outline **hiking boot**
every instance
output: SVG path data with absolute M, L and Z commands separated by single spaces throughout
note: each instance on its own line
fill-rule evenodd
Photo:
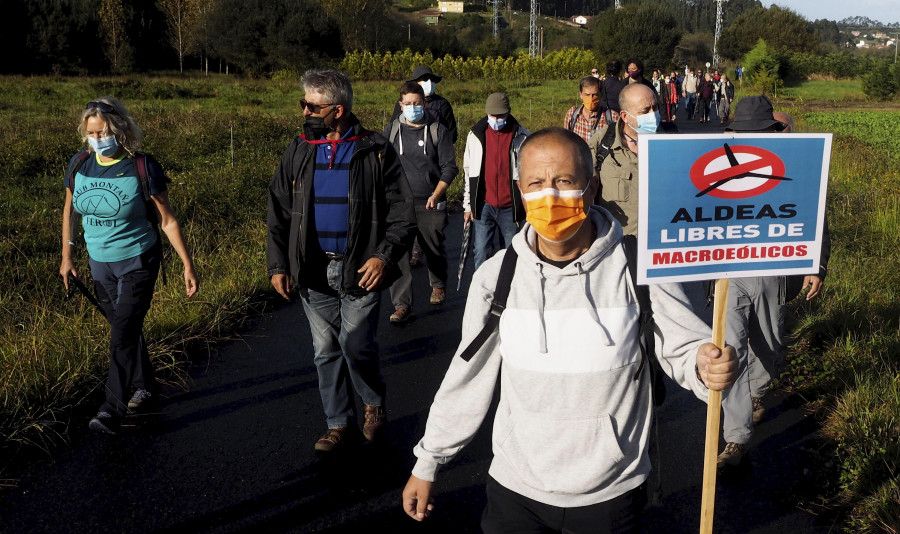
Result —
M 763 405 L 761 397 L 751 397 L 752 401 L 752 419 L 754 424 L 759 424 L 761 421 L 766 410 Z
M 321 452 L 332 452 L 344 445 L 346 436 L 346 427 L 339 427 L 335 428 L 330 428 L 319 438 L 315 444 L 315 450 Z
M 121 424 L 118 417 L 106 411 L 100 411 L 95 417 L 90 420 L 89 425 L 89 429 L 94 431 L 113 435 L 117 434 L 120 428 Z
M 152 399 L 152 395 L 147 389 L 138 388 L 135 392 L 130 400 L 129 400 L 127 405 L 128 409 L 132 411 L 141 408 L 142 405 L 148 404 Z
M 365 409 L 363 430 L 363 434 L 366 439 L 370 441 L 374 441 L 380 433 L 386 422 L 386 414 L 382 406 L 373 406 L 365 405 Z
M 740 464 L 747 450 L 747 444 L 735 443 L 728 442 L 722 453 L 718 457 L 717 462 L 718 468 L 727 465 L 736 466 Z
M 446 295 L 446 288 L 433 288 L 430 298 L 430 303 L 433 305 L 440 305 L 444 303 Z
M 411 317 L 411 313 L 409 308 L 401 307 L 397 307 L 394 313 L 390 317 L 390 323 L 395 324 L 402 324 L 407 322 Z
M 411 267 L 415 268 L 420 266 L 422 262 L 421 261 L 422 253 L 417 250 L 413 250 L 411 253 L 409 264 Z

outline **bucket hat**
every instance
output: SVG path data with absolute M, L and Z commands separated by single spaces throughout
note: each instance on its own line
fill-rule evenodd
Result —
M 442 80 L 442 76 L 434 74 L 431 68 L 427 66 L 423 65 L 418 65 L 413 71 L 411 77 L 409 81 L 414 82 L 423 81 L 426 77 L 432 79 L 434 83 L 438 83 Z
M 764 95 L 747 96 L 740 100 L 735 107 L 733 123 L 725 130 L 736 131 L 782 131 L 785 125 L 773 117 L 773 106 L 770 100 Z
M 485 110 L 486 114 L 491 115 L 500 115 L 508 113 L 511 111 L 508 97 L 505 93 L 493 93 L 488 96 L 486 101 Z

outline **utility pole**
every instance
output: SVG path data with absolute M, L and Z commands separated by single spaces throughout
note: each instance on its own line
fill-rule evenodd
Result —
M 720 60 L 717 48 L 722 29 L 723 13 L 723 5 L 726 0 L 717 0 L 716 18 L 716 22 L 714 40 L 713 63 L 716 69 L 720 64 Z
M 493 8 L 492 24 L 493 28 L 493 37 L 495 40 L 498 36 L 499 18 L 499 4 L 500 0 L 492 0 Z
M 530 5 L 531 6 L 530 15 L 529 42 L 529 55 L 533 58 L 537 56 L 539 52 L 537 29 L 537 14 L 538 4 L 537 0 L 531 0 Z

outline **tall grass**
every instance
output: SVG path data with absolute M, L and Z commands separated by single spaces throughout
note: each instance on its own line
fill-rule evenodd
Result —
M 900 112 L 810 112 L 797 123 L 803 131 L 835 131 L 828 210 L 834 245 L 824 297 L 817 302 L 796 304 L 799 317 L 789 372 L 783 377 L 786 383 L 814 402 L 825 414 L 822 432 L 833 444 L 837 467 L 835 485 L 841 489 L 831 497 L 831 503 L 848 509 L 847 529 L 863 533 L 885 532 L 896 533 L 900 520 L 900 487 L 897 482 L 900 458 L 900 340 L 900 287 L 895 279 L 900 268 L 900 210 L 900 160 L 882 138 L 900 135 Z
M 76 79 L 0 77 L 0 121 L 7 125 L 0 134 L 0 258 L 0 372 L 0 443 L 29 443 L 47 446 L 61 433 L 72 407 L 97 400 L 107 364 L 107 327 L 101 315 L 79 297 L 66 301 L 59 275 L 61 214 L 64 195 L 61 178 L 70 157 L 82 147 L 75 131 L 77 117 L 87 101 L 102 95 L 114 95 L 124 102 L 145 132 L 145 151 L 158 158 L 171 180 L 170 197 L 181 222 L 201 280 L 200 292 L 192 299 L 184 297 L 180 261 L 169 251 L 165 265 L 169 283 L 160 282 L 144 329 L 155 365 L 171 371 L 162 375 L 177 379 L 186 348 L 222 339 L 269 294 L 265 270 L 265 191 L 280 155 L 301 126 L 299 80 L 288 75 L 276 80 L 240 80 L 219 75 L 200 79 L 135 77 Z M 461 139 L 456 145 L 460 167 L 466 132 L 483 114 L 484 97 L 495 90 L 509 93 L 514 115 L 531 130 L 561 122 L 567 108 L 577 102 L 575 81 L 530 85 L 514 81 L 483 86 L 475 90 L 463 82 L 448 80 L 437 88 L 454 103 Z M 365 126 L 381 132 L 390 117 L 400 84 L 395 82 L 362 82 L 355 84 L 355 111 Z M 85 252 L 81 250 L 75 259 L 79 275 L 90 284 Z M 460 201 L 462 180 L 456 180 L 450 193 L 451 201 Z

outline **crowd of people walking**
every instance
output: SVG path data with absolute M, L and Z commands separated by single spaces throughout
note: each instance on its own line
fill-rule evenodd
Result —
M 637 287 L 633 278 L 633 246 L 638 227 L 638 137 L 674 131 L 677 112 L 683 109 L 686 120 L 713 121 L 738 132 L 784 131 L 792 126 L 789 116 L 778 117 L 765 96 L 745 97 L 730 117 L 736 90 L 727 75 L 688 68 L 682 73 L 657 69 L 647 78 L 642 60 L 611 61 L 579 80 L 576 104 L 560 115 L 562 125 L 531 132 L 516 117 L 507 93 L 486 94 L 483 115 L 460 137 L 451 102 L 436 93 L 442 77 L 423 64 L 399 87 L 392 117 L 382 133 L 368 129 L 354 113 L 353 87 L 347 75 L 332 69 L 312 69 L 302 76 L 304 132 L 290 142 L 273 174 L 267 193 L 267 274 L 275 291 L 288 301 L 299 299 L 311 331 L 325 430 L 312 444 L 323 455 L 336 452 L 358 437 L 377 442 L 388 429 L 387 386 L 381 374 L 377 338 L 382 289 L 391 291 L 390 323 L 403 326 L 413 318 L 412 267 L 424 263 L 431 289 L 429 306 L 444 304 L 449 274 L 444 234 L 448 223 L 447 191 L 458 175 L 455 142 L 462 137 L 463 225 L 474 233 L 474 275 L 469 289 L 458 348 L 430 410 L 424 435 L 413 451 L 417 461 L 402 495 L 403 510 L 415 520 L 425 520 L 435 505 L 431 489 L 438 472 L 474 436 L 491 405 L 496 383 L 501 384 L 482 529 L 490 534 L 543 529 L 570 532 L 637 532 L 651 464 L 647 453 L 659 371 L 705 402 L 710 390 L 725 391 L 725 450 L 718 459 L 723 466 L 742 462 L 753 424 L 762 414 L 762 395 L 783 367 L 784 303 L 803 286 L 809 299 L 821 292 L 824 268 L 784 291 L 791 280 L 779 277 L 734 280 L 733 320 L 725 348 L 712 345 L 710 326 L 699 319 L 679 283 Z M 121 102 L 105 96 L 88 103 L 78 122 L 86 148 L 73 157 L 66 175 L 61 276 L 67 285 L 78 276 L 71 259 L 76 211 L 81 216 L 95 287 L 111 327 L 110 368 L 105 401 L 88 426 L 97 431 L 116 434 L 124 417 L 159 398 L 141 331 L 160 266 L 160 228 L 182 259 L 187 296 L 195 294 L 199 284 L 189 251 L 168 201 L 165 173 L 151 156 L 138 152 L 142 134 Z M 645 318 L 640 292 L 654 311 L 651 328 L 637 328 Z M 655 354 L 644 351 L 646 336 L 654 337 Z M 362 399 L 362 414 L 356 414 L 355 397 Z

